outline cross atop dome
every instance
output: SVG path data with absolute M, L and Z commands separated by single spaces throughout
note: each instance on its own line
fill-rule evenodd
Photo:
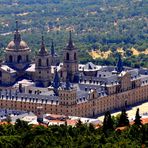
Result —
M 18 20 L 16 20 L 16 27 L 14 35 L 14 42 L 17 44 L 19 44 L 21 40 L 21 36 L 18 30 Z

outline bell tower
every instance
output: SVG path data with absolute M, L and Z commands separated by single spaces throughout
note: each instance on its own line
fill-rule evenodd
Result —
M 50 79 L 51 75 L 50 55 L 46 49 L 45 46 L 44 42 L 44 38 L 42 34 L 42 38 L 41 47 L 36 57 L 35 64 L 35 78 L 36 86 L 41 87 L 48 87 L 51 83 Z
M 69 37 L 69 41 L 66 47 L 65 49 L 64 47 L 63 54 L 63 71 L 62 69 L 63 75 L 62 73 L 64 81 L 66 81 L 67 74 L 69 74 L 69 79 L 71 83 L 77 83 L 79 81 L 78 76 L 78 57 L 77 48 L 75 47 L 73 42 L 72 39 L 71 31 L 70 30 Z

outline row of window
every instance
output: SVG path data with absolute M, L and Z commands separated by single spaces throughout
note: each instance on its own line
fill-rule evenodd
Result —
M 43 62 L 42 64 L 42 59 L 38 59 L 38 66 L 42 66 Z M 46 62 L 46 66 L 49 66 L 49 59 L 47 57 Z
M 70 54 L 68 53 L 66 53 L 66 60 L 68 60 L 69 62 L 70 58 Z M 74 55 L 74 60 L 77 60 L 77 56 L 75 52 Z
M 35 103 L 38 103 L 39 99 L 31 98 L 27 98 L 21 97 L 21 101 L 23 102 L 23 101 L 27 102 L 27 101 Z M 6 100 L 18 101 L 18 97 L 16 96 L 17 97 L 11 96 L 13 97 L 6 96 Z M 41 103 L 46 103 L 49 101 L 47 100 L 41 99 Z M 55 101 L 56 104 L 58 104 L 58 101 L 50 100 L 49 103 L 50 101 L 52 105 Z M 0 98 L 3 99 L 4 99 L 4 95 L 1 95 Z
M 17 63 L 20 63 L 22 60 L 22 56 L 20 55 L 18 55 L 17 59 Z M 11 54 L 9 57 L 9 61 L 10 63 L 14 62 L 13 57 Z M 26 56 L 26 60 L 28 63 L 29 59 L 29 56 L 27 54 Z

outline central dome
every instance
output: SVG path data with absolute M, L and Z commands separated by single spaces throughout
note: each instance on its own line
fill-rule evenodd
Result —
M 16 29 L 14 34 L 14 38 L 8 45 L 6 49 L 6 51 L 23 51 L 30 50 L 28 46 L 25 41 L 24 42 L 21 38 L 21 36 L 18 30 L 18 21 L 16 21 Z
M 6 50 L 28 50 L 29 48 L 26 42 L 22 40 L 21 41 L 17 43 L 13 41 L 10 42 L 7 47 Z

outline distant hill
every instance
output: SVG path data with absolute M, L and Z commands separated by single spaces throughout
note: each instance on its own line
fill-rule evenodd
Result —
M 55 40 L 56 47 L 60 53 L 61 49 L 65 46 L 68 36 L 68 31 L 73 30 L 73 34 L 75 42 L 77 46 L 80 50 L 81 61 L 91 60 L 88 54 L 88 50 L 93 49 L 99 49 L 105 52 L 111 49 L 113 53 L 117 48 L 122 47 L 126 50 L 132 48 L 136 48 L 140 52 L 144 52 L 148 47 L 148 22 L 147 11 L 148 5 L 147 1 L 143 0 L 97 0 L 73 0 L 28 0 L 30 1 L 22 0 L 14 0 L 16 1 L 8 0 L 0 0 L 0 42 L 0 48 L 2 49 L 6 46 L 8 42 L 12 37 L 11 33 L 15 27 L 15 18 L 19 19 L 19 23 L 20 30 L 26 30 L 22 33 L 24 39 L 28 42 L 29 46 L 33 49 L 34 53 L 39 48 L 40 36 L 41 32 L 44 31 L 47 47 L 50 47 L 51 43 L 51 38 Z M 141 56 L 141 63 L 138 63 L 142 66 L 145 66 L 145 58 L 148 58 L 146 54 L 145 57 Z M 85 58 L 81 56 L 82 54 L 84 57 L 84 52 L 85 50 Z M 133 65 L 134 67 L 135 62 L 139 62 L 134 60 Z

